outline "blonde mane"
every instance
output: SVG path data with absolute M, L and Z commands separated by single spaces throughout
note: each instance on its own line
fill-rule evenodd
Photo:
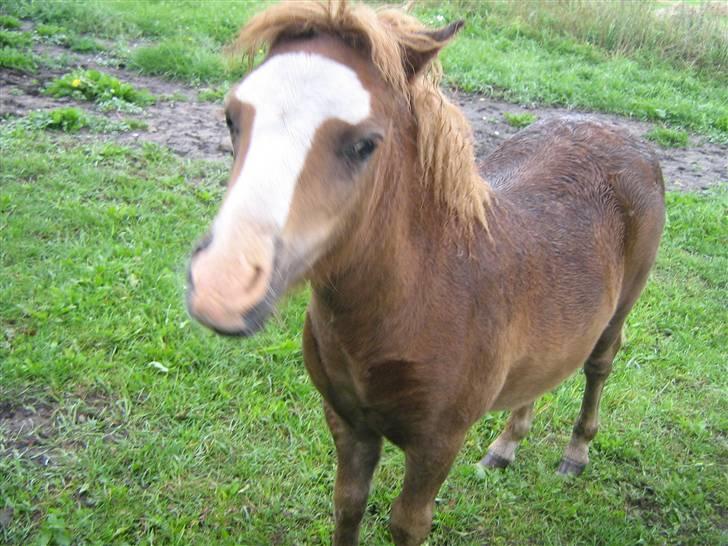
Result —
M 383 80 L 406 99 L 416 122 L 419 163 L 424 185 L 432 190 L 436 199 L 447 206 L 450 211 L 468 226 L 478 223 L 487 228 L 486 209 L 491 200 L 490 186 L 479 177 L 475 164 L 471 127 L 461 112 L 444 96 L 439 87 L 442 71 L 438 59 L 433 60 L 422 75 L 409 79 L 402 60 L 404 50 L 425 53 L 444 46 L 427 33 L 429 29 L 413 17 L 400 10 L 386 7 L 376 9 L 362 4 L 350 5 L 345 0 L 313 1 L 291 0 L 272 6 L 251 18 L 241 31 L 231 50 L 243 53 L 250 63 L 261 49 L 268 49 L 281 38 L 303 35 L 312 31 L 337 36 L 354 47 L 367 49 Z

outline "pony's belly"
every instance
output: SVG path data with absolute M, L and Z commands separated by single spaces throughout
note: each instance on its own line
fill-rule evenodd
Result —
M 568 351 L 560 351 L 550 354 L 546 352 L 531 354 L 521 358 L 512 364 L 501 389 L 490 409 L 497 410 L 516 409 L 535 400 L 542 394 L 555 388 L 581 367 L 589 356 L 601 332 L 601 326 L 599 332 L 584 337 L 582 342 L 576 347 L 570 347 Z
M 526 366 L 521 371 L 520 367 L 509 374 L 503 387 L 489 410 L 510 410 L 519 408 L 533 401 L 546 392 L 556 387 L 577 370 L 583 363 L 583 358 L 565 363 L 561 362 L 557 365 L 548 367 L 550 373 L 545 374 L 536 369 L 536 365 Z

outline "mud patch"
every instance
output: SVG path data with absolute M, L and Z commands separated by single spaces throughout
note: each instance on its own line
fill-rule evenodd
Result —
M 55 466 L 73 454 L 86 448 L 92 439 L 100 438 L 105 442 L 114 442 L 126 437 L 126 412 L 123 405 L 98 394 L 87 394 L 83 398 L 70 396 L 59 402 L 38 401 L 30 398 L 0 402 L 0 458 L 11 457 L 27 460 L 42 466 Z
M 47 446 L 48 440 L 54 436 L 54 427 L 55 407 L 45 403 L 21 403 L 1 402 L 0 407 L 0 456 L 8 456 L 13 455 L 29 459 L 43 466 L 51 464 L 51 449 Z
M 146 130 L 108 135 L 93 135 L 81 133 L 78 138 L 89 140 L 111 140 L 124 144 L 137 144 L 141 142 L 153 142 L 167 147 L 180 156 L 192 159 L 222 160 L 230 165 L 232 153 L 221 104 L 197 101 L 197 90 L 177 82 L 140 75 L 124 68 L 104 54 L 88 55 L 73 53 L 59 46 L 37 45 L 36 52 L 48 57 L 64 58 L 68 64 L 65 68 L 46 68 L 33 75 L 0 69 L 0 86 L 3 90 L 0 100 L 0 116 L 23 116 L 32 110 L 53 108 L 73 104 L 92 113 L 118 119 L 133 117 L 144 120 L 148 126 Z M 102 70 L 136 87 L 147 89 L 161 99 L 138 115 L 99 112 L 97 107 L 90 103 L 76 103 L 68 99 L 57 99 L 43 95 L 42 90 L 50 80 L 75 68 Z M 728 182 L 728 146 L 711 143 L 698 136 L 691 136 L 688 148 L 664 149 L 656 147 L 668 189 L 697 191 Z M 477 159 L 482 160 L 506 139 L 518 131 L 506 123 L 503 114 L 507 112 L 529 112 L 542 119 L 578 112 L 564 108 L 536 107 L 529 108 L 481 96 L 452 91 L 450 95 L 465 113 L 472 125 L 475 138 Z M 625 127 L 637 136 L 643 137 L 655 125 L 613 115 L 589 113 L 596 118 L 615 122 Z

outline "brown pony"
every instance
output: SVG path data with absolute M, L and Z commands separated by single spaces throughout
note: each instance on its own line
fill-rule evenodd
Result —
M 304 326 L 304 361 L 313 382 L 324 398 L 325 415 L 337 448 L 338 468 L 335 489 L 335 545 L 355 544 L 384 436 L 406 454 L 404 486 L 391 511 L 391 532 L 396 545 L 419 545 L 430 531 L 434 499 L 471 425 L 488 410 L 513 410 L 506 427 L 480 463 L 491 468 L 508 466 L 531 423 L 534 401 L 583 366 L 587 380 L 581 411 L 558 472 L 578 475 L 588 462 L 588 444 L 597 431 L 597 412 L 602 389 L 620 345 L 624 321 L 644 286 L 656 254 L 664 222 L 664 191 L 660 167 L 648 147 L 608 123 L 573 116 L 537 123 L 505 143 L 476 168 L 469 124 L 438 88 L 437 54 L 462 26 L 462 21 L 434 31 L 399 11 L 336 3 L 291 2 L 264 10 L 242 29 L 237 45 L 251 56 L 267 46 L 266 60 L 228 93 L 225 110 L 236 154 L 227 194 L 211 229 L 191 257 L 187 306 L 194 317 L 219 333 L 247 336 L 259 329 L 281 295 L 295 282 L 309 280 L 313 291 Z

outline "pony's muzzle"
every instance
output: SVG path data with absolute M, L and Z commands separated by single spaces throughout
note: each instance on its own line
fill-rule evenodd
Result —
M 274 237 L 253 236 L 249 235 L 237 241 L 219 241 L 211 236 L 204 237 L 193 252 L 188 269 L 187 304 L 190 315 L 204 325 L 223 335 L 250 335 L 261 328 L 267 314 L 262 312 L 266 305 L 273 270 L 275 249 Z

